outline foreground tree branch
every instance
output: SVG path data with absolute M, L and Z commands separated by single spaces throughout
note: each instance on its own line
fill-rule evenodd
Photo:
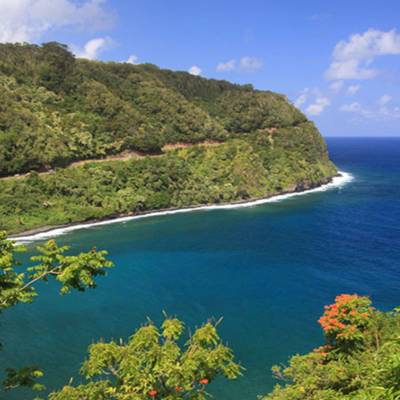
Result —
M 83 291 L 96 286 L 95 278 L 106 274 L 107 269 L 113 267 L 113 263 L 107 259 L 107 251 L 97 251 L 95 247 L 91 251 L 81 253 L 77 255 L 63 255 L 69 250 L 68 246 L 59 247 L 53 239 L 37 247 L 38 254 L 30 259 L 37 263 L 24 270 L 20 271 L 20 262 L 16 259 L 16 255 L 27 250 L 22 246 L 17 246 L 11 241 L 7 240 L 6 232 L 0 232 L 0 313 L 9 308 L 19 303 L 30 303 L 38 293 L 35 288 L 35 284 L 40 281 L 48 281 L 52 276 L 60 285 L 60 294 L 66 294 L 73 290 Z M 6 368 L 6 378 L 3 384 L 4 388 L 8 390 L 21 386 L 27 386 L 40 391 L 45 388 L 35 380 L 43 376 L 43 372 L 38 366 L 26 366 L 19 369 Z

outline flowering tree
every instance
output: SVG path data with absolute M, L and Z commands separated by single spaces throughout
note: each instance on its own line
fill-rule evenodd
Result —
M 216 328 L 216 324 L 209 322 L 196 330 L 183 346 L 180 345 L 184 328 L 184 324 L 176 318 L 165 318 L 160 330 L 151 321 L 140 328 L 125 342 L 96 343 L 89 347 L 89 356 L 82 366 L 81 373 L 88 379 L 88 383 L 77 387 L 66 386 L 60 391 L 50 395 L 50 400 L 138 400 L 153 399 L 174 400 L 183 399 L 198 400 L 205 399 L 207 395 L 206 386 L 220 375 L 230 379 L 236 379 L 240 374 L 241 368 L 234 360 L 232 351 L 222 343 Z
M 325 344 L 304 355 L 296 355 L 291 358 L 287 368 L 274 367 L 273 371 L 277 378 L 288 381 L 286 385 L 277 385 L 271 394 L 267 395 L 263 400 L 400 400 L 400 308 L 387 313 L 380 312 L 373 308 L 369 298 L 352 294 L 342 294 L 337 296 L 334 303 L 325 307 L 324 312 L 319 321 L 325 336 Z
M 374 309 L 369 298 L 356 295 L 342 294 L 336 297 L 334 304 L 326 306 L 324 313 L 319 320 L 319 322 L 325 334 L 329 347 L 334 348 L 335 346 L 348 347 L 352 347 L 364 339 L 363 333 L 371 326 Z

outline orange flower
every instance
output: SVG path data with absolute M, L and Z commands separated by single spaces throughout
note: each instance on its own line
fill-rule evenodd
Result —
M 156 397 L 158 392 L 155 390 L 153 389 L 149 391 L 148 394 L 149 396 L 153 398 Z
M 203 385 L 207 385 L 209 382 L 209 380 L 207 378 L 203 378 L 199 380 L 199 383 Z
M 183 391 L 183 387 L 181 386 L 176 386 L 175 390 L 178 392 Z

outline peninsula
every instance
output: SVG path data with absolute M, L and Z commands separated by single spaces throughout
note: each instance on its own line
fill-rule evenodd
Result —
M 337 174 L 337 169 L 330 160 L 325 143 L 316 126 L 283 95 L 267 91 L 256 90 L 250 85 L 240 85 L 162 69 L 150 64 L 133 65 L 126 63 L 89 61 L 75 58 L 66 46 L 53 42 L 42 45 L 0 44 L 0 229 L 14 234 L 40 228 L 142 213 L 157 210 L 239 202 L 308 189 L 327 183 Z

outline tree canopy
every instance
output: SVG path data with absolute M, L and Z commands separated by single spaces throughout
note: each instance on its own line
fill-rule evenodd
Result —
M 162 324 L 161 329 L 157 327 L 150 321 L 139 329 L 125 342 L 96 343 L 90 346 L 88 359 L 82 364 L 81 373 L 89 382 L 75 387 L 69 385 L 64 387 L 61 391 L 53 393 L 49 396 L 49 400 L 87 400 L 91 399 L 124 400 L 132 399 L 145 400 L 150 398 L 170 400 L 186 399 L 197 400 L 203 400 L 209 397 L 205 387 L 220 375 L 230 379 L 235 379 L 241 374 L 241 368 L 234 360 L 232 351 L 222 343 L 216 328 L 216 324 L 208 322 L 196 330 L 181 347 L 184 324 L 176 318 L 166 318 Z
M 65 165 L 75 160 L 100 157 L 132 150 L 154 153 L 161 152 L 163 145 L 181 142 L 194 144 L 206 140 L 224 141 L 239 135 L 255 132 L 259 129 L 294 126 L 307 121 L 306 117 L 288 102 L 284 96 L 266 91 L 256 91 L 249 85 L 236 85 L 225 81 L 209 80 L 186 73 L 163 70 L 149 64 L 135 65 L 124 63 L 107 63 L 76 59 L 65 45 L 53 42 L 41 45 L 0 44 L 0 176 L 35 170 L 44 170 Z

